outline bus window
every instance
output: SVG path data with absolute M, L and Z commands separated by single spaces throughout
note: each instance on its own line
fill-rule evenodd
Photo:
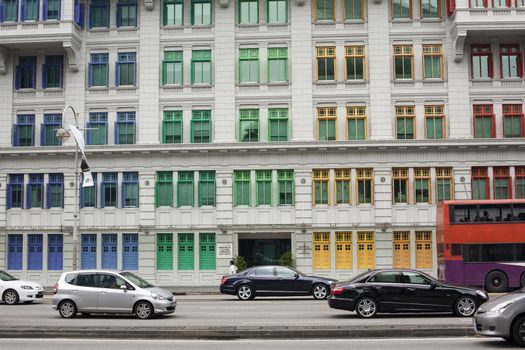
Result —
M 515 261 L 520 262 L 524 262 L 525 260 L 525 244 L 523 243 L 517 243 L 516 245 L 515 243 L 516 249 L 516 257 Z
M 461 223 L 476 222 L 477 211 L 475 205 L 457 205 L 451 206 L 450 213 L 450 221 L 456 223 Z
M 525 204 L 514 204 L 513 208 L 514 210 L 514 220 L 524 222 L 525 220 Z
M 506 216 L 506 214 L 510 213 L 510 205 L 480 205 L 479 210 L 479 217 L 480 215 L 479 222 L 491 222 L 502 221 Z
M 463 256 L 464 262 L 479 262 L 481 261 L 480 256 L 480 245 L 476 244 L 470 244 L 468 245 L 464 244 L 463 247 Z
M 460 256 L 462 255 L 461 244 L 451 244 L 451 255 L 454 256 Z
M 481 247 L 481 262 L 495 262 L 499 261 L 504 262 L 509 262 L 514 261 L 514 250 L 513 244 L 482 244 Z

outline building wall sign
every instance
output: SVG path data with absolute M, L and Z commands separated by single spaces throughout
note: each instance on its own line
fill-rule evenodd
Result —
M 217 258 L 233 258 L 233 244 L 231 243 L 217 243 Z
M 297 243 L 296 250 L 296 256 L 299 257 L 311 257 L 312 255 L 312 246 L 304 242 L 299 242 L 301 243 Z

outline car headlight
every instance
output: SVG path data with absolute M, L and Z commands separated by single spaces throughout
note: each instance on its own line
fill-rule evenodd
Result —
M 488 298 L 488 296 L 485 292 L 480 290 L 476 290 L 476 293 L 482 297 L 484 298 Z
M 25 285 L 20 287 L 23 289 L 27 290 L 31 290 L 34 289 L 30 286 Z
M 167 300 L 166 298 L 162 296 L 152 292 L 151 291 L 151 295 L 154 300 L 158 300 L 160 301 Z
M 503 313 L 507 307 L 508 308 L 512 303 L 513 305 L 514 301 L 509 301 L 497 305 L 493 308 L 491 310 L 487 311 L 487 316 L 497 316 Z

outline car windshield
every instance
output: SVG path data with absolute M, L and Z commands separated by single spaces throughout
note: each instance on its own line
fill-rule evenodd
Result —
M 5 281 L 11 281 L 18 280 L 17 278 L 3 271 L 0 271 L 0 280 Z
M 363 272 L 346 281 L 347 282 L 352 282 L 357 281 L 366 275 L 367 275 L 371 272 L 370 271 L 367 271 Z
M 155 286 L 149 283 L 139 276 L 131 272 L 121 272 L 120 275 L 128 279 L 140 288 L 146 288 L 153 287 Z

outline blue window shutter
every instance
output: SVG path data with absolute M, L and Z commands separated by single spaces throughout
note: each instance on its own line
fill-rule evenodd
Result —
M 105 206 L 105 184 L 102 180 L 101 187 L 101 208 L 104 208 Z
M 89 16 L 89 27 L 92 28 L 93 28 L 94 24 L 93 9 L 93 5 L 90 5 Z
M 21 5 L 20 21 L 25 21 L 26 19 L 26 0 L 22 0 Z
M 115 81 L 115 85 L 118 86 L 120 85 L 120 64 L 117 60 L 116 66 L 116 70 L 115 75 L 116 73 Z
M 10 184 L 7 185 L 6 196 L 7 196 L 6 205 L 7 209 L 11 209 L 12 207 L 12 185 Z
M 119 136 L 119 130 L 120 124 L 117 120 L 117 122 L 115 122 L 114 139 L 115 144 L 119 144 L 120 143 Z
M 29 183 L 27 186 L 26 203 L 26 209 L 30 209 L 31 207 L 31 201 L 32 197 L 31 192 L 31 187 L 32 187 Z
M 42 270 L 42 262 L 43 240 L 43 234 L 29 234 L 28 237 L 28 270 Z
M 121 22 L 122 24 L 121 17 L 121 5 L 117 3 L 117 27 L 121 27 Z
M 46 207 L 47 209 L 51 208 L 51 187 L 52 189 L 51 184 L 48 183 L 46 189 Z
M 4 4 L 3 0 L 0 0 L 0 23 L 2 23 L 4 19 Z
M 93 84 L 93 68 L 92 63 L 89 63 L 88 68 L 88 85 L 90 88 Z
M 80 15 L 79 26 L 82 28 L 84 28 L 85 24 L 85 6 L 84 4 L 80 4 Z
M 138 234 L 123 234 L 123 235 L 122 268 L 125 270 L 138 270 Z
M 96 268 L 96 247 L 97 243 L 96 234 L 81 234 L 81 269 L 92 269 Z
M 45 22 L 48 18 L 47 9 L 48 1 L 50 0 L 43 0 L 43 9 L 42 18 Z
M 18 125 L 14 124 L 13 123 L 12 132 L 12 145 L 15 146 L 19 146 L 19 130 Z
M 16 67 L 15 82 L 15 89 L 18 90 L 20 89 L 21 83 L 21 68 L 18 64 Z
M 47 144 L 45 128 L 45 124 L 41 124 L 40 135 L 41 142 L 41 146 L 45 146 Z
M 63 234 L 49 234 L 48 237 L 48 270 L 63 270 Z
M 42 88 L 47 88 L 47 76 L 46 71 L 48 66 L 45 64 L 43 64 L 42 67 Z
M 8 237 L 8 263 L 7 270 L 22 270 L 22 250 L 23 238 L 21 234 L 9 234 Z
M 80 208 L 84 208 L 84 187 L 80 187 L 80 200 L 79 202 Z
M 61 200 L 60 207 L 63 208 L 64 208 L 64 190 L 65 188 L 64 183 L 64 179 L 62 175 L 60 186 L 61 184 L 61 195 L 60 202 Z

